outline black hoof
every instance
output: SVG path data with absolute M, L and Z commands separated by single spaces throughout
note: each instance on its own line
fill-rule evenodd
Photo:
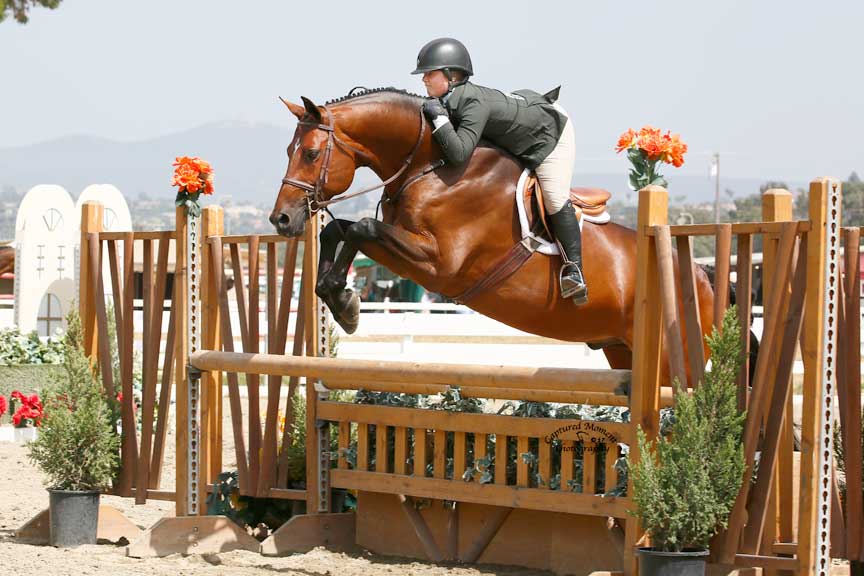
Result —
M 353 334 L 356 330 L 359 324 L 360 308 L 360 299 L 355 292 L 346 288 L 340 295 L 336 297 L 336 302 L 338 309 L 333 311 L 337 322 L 347 334 Z

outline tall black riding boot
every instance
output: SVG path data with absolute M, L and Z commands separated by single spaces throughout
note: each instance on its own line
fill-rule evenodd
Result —
M 562 298 L 572 298 L 575 304 L 579 305 L 587 303 L 587 288 L 582 271 L 581 242 L 581 232 L 574 208 L 570 200 L 567 200 L 563 207 L 556 213 L 549 216 L 553 232 L 555 235 L 565 263 L 562 267 L 559 278 Z

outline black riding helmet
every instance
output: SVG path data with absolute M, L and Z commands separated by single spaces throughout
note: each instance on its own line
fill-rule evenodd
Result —
M 474 75 L 470 56 L 464 44 L 454 38 L 439 38 L 429 42 L 422 47 L 417 57 L 417 67 L 411 74 L 421 74 L 435 70 L 443 70 L 449 79 L 449 72 L 453 70 L 463 71 L 468 76 Z

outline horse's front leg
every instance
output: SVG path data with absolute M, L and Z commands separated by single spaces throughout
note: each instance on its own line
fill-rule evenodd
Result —
M 431 273 L 433 269 L 433 258 L 437 253 L 437 247 L 431 237 L 412 233 L 404 229 L 385 224 L 372 218 L 364 218 L 345 229 L 345 238 L 343 247 L 325 278 L 319 280 L 317 293 L 328 305 L 338 323 L 349 334 L 355 332 L 359 319 L 359 298 L 352 290 L 346 289 L 348 271 L 358 250 L 398 274 L 404 274 L 406 267 L 421 268 Z
M 344 277 L 340 278 L 338 272 L 334 274 L 333 267 L 336 261 L 338 248 L 342 245 L 342 252 L 351 252 L 352 261 L 357 249 L 351 250 L 345 242 L 345 231 L 356 222 L 347 220 L 333 220 L 325 226 L 319 236 L 320 242 L 320 250 L 318 266 L 318 275 L 315 290 L 317 294 L 331 310 L 339 322 L 343 324 L 340 318 L 344 305 L 340 302 L 346 298 L 337 299 L 338 291 L 335 287 L 340 285 L 344 287 L 345 282 Z

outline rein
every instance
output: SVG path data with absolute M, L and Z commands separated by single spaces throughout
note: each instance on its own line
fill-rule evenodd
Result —
M 306 191 L 306 201 L 310 215 L 314 214 L 322 209 L 326 209 L 329 205 L 344 201 L 385 187 L 400 177 L 411 164 L 423 140 L 427 127 L 427 123 L 422 110 L 419 111 L 420 121 L 420 129 L 418 138 L 408 156 L 399 170 L 392 176 L 380 183 L 353 193 L 326 200 L 321 198 L 321 193 L 329 178 L 329 171 L 334 141 L 345 149 L 367 158 L 367 154 L 336 136 L 335 120 L 331 110 L 326 106 L 322 106 L 328 115 L 329 125 L 308 121 L 301 120 L 298 124 L 310 126 L 327 132 L 328 138 L 321 169 L 314 185 L 298 180 L 290 178 L 283 178 L 282 183 L 294 186 Z M 425 168 L 419 174 L 412 177 L 403 184 L 391 199 L 385 192 L 383 200 L 389 203 L 394 203 L 405 188 L 423 176 L 443 165 L 443 161 L 439 161 Z

